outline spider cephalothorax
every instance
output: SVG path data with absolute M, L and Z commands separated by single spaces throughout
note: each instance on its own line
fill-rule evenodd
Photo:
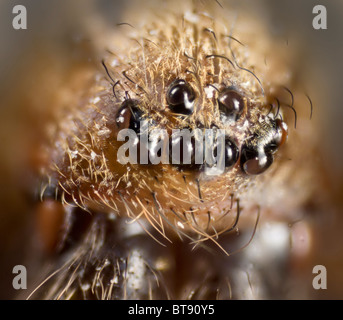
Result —
M 232 204 L 232 195 L 238 195 L 256 176 L 267 170 L 272 163 L 278 149 L 287 138 L 287 127 L 282 117 L 280 106 L 271 103 L 275 96 L 269 96 L 270 88 L 263 85 L 246 54 L 239 60 L 238 53 L 247 52 L 242 43 L 228 34 L 228 29 L 206 17 L 195 24 L 175 15 L 170 26 L 161 30 L 157 29 L 131 30 L 124 41 L 131 43 L 127 52 L 113 51 L 103 62 L 105 77 L 99 76 L 85 105 L 74 112 L 74 128 L 68 136 L 56 136 L 60 147 L 57 157 L 53 159 L 56 165 L 50 176 L 62 186 L 67 198 L 88 209 L 97 207 L 99 202 L 110 211 L 125 212 L 132 217 L 144 213 L 156 219 L 162 213 L 174 228 L 181 224 L 184 228 L 207 233 L 210 226 L 219 231 L 228 228 L 234 220 L 234 215 L 227 213 Z M 159 221 L 155 226 L 162 231 L 164 222 Z M 190 134 L 188 139 L 183 136 L 184 131 Z M 123 143 L 129 146 L 123 151 Z M 138 43 L 131 42 L 134 36 Z M 181 222 L 179 216 L 186 216 Z M 129 135 L 133 136 L 127 141 Z

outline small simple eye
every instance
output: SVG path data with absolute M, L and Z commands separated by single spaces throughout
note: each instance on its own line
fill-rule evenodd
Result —
M 279 119 L 277 119 L 273 124 L 273 129 L 271 135 L 270 141 L 265 145 L 265 150 L 266 152 L 275 153 L 278 148 L 282 145 L 283 145 L 287 138 L 288 132 L 287 126 L 285 122 L 284 122 Z
M 118 129 L 131 129 L 138 133 L 140 129 L 140 121 L 142 121 L 142 118 L 143 112 L 139 109 L 137 100 L 127 99 L 122 104 L 116 115 L 116 122 Z
M 241 157 L 240 162 L 242 171 L 249 175 L 257 175 L 262 173 L 266 171 L 270 167 L 273 162 L 273 157 L 271 153 L 265 152 L 263 146 L 256 149 L 248 147 L 247 145 L 243 145 L 241 152 Z
M 235 121 L 239 119 L 240 115 L 243 113 L 246 103 L 246 99 L 242 97 L 239 93 L 230 89 L 227 89 L 221 93 L 220 94 L 218 99 L 219 109 L 224 117 L 225 122 L 227 118 Z
M 167 95 L 167 102 L 171 111 L 178 114 L 189 115 L 193 113 L 194 105 L 195 94 L 193 88 L 184 80 L 178 79 L 171 84 L 168 90 Z

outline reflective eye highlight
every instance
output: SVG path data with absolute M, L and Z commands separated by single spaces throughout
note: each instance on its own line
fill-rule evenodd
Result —
M 237 161 L 239 157 L 239 152 L 238 148 L 234 142 L 227 136 L 226 135 L 225 140 L 224 154 L 225 168 L 227 169 L 232 167 Z M 215 144 L 213 153 L 216 158 L 218 155 L 218 148 Z M 222 155 L 219 155 L 219 159 L 221 156 Z
M 240 163 L 242 171 L 249 175 L 256 175 L 260 174 L 264 172 L 270 167 L 273 162 L 273 155 L 278 149 L 286 140 L 287 136 L 287 126 L 284 122 L 279 119 L 275 119 L 268 123 L 267 127 L 262 130 L 257 132 L 250 138 L 245 141 L 241 149 L 241 154 Z
M 270 167 L 273 162 L 273 157 L 271 153 L 265 152 L 263 148 L 253 149 L 243 144 L 241 151 L 241 158 L 240 162 L 242 171 L 249 175 L 257 175 L 262 173 L 266 171 Z
M 230 89 L 226 89 L 225 91 L 221 92 L 218 98 L 218 102 L 220 113 L 221 111 L 222 119 L 224 122 L 228 119 L 232 120 L 237 121 L 243 112 L 245 108 L 246 104 L 246 99 L 240 95 L 240 94 L 235 91 Z
M 239 157 L 239 152 L 238 148 L 235 143 L 228 138 L 226 138 L 225 141 L 225 167 L 227 168 L 231 168 L 237 161 Z
M 272 136 L 270 140 L 265 146 L 266 151 L 268 151 L 272 153 L 276 152 L 279 147 L 284 144 L 287 138 L 288 133 L 288 129 L 286 123 L 282 122 L 279 118 L 272 123 L 274 124 L 273 129 L 274 134 Z
M 139 109 L 137 100 L 130 99 L 126 99 L 122 104 L 116 115 L 116 123 L 119 130 L 124 129 L 131 129 L 135 131 L 137 133 L 139 133 L 140 129 L 140 122 L 143 118 L 142 119 L 143 112 Z
M 196 170 L 200 170 L 202 163 L 196 163 L 196 152 L 199 152 L 198 157 L 203 157 L 203 150 L 201 147 L 198 151 L 196 148 L 196 137 L 192 136 L 188 138 L 182 135 L 181 131 L 180 133 L 173 134 L 170 138 L 169 143 L 169 160 L 171 164 L 183 169 Z M 184 128 L 190 132 L 191 132 L 190 128 Z
M 189 115 L 193 113 L 194 109 L 195 94 L 193 89 L 185 80 L 179 79 L 173 82 L 170 86 L 167 93 L 167 102 L 170 110 L 174 113 L 185 115 Z

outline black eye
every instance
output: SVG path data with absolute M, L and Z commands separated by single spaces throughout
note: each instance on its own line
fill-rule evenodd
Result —
M 116 122 L 118 129 L 131 129 L 138 133 L 140 129 L 140 122 L 144 119 L 142 118 L 143 112 L 139 109 L 138 105 L 138 101 L 137 100 L 127 99 L 122 104 L 116 116 Z
M 178 114 L 189 115 L 193 113 L 194 105 L 195 94 L 193 88 L 184 80 L 178 79 L 172 83 L 168 90 L 167 95 L 167 102 L 171 111 Z
M 273 126 L 271 131 L 270 132 L 270 136 L 269 140 L 265 145 L 265 151 L 271 153 L 275 153 L 278 148 L 286 141 L 288 129 L 287 131 L 287 125 L 279 119 L 276 120 L 272 122 Z
M 183 135 L 183 130 L 177 133 L 173 133 L 170 138 L 169 147 L 169 160 L 171 164 L 175 165 L 181 169 L 196 170 L 200 170 L 201 164 L 203 157 L 203 148 L 197 149 L 196 146 L 196 139 L 193 135 L 189 137 Z M 183 128 L 190 133 L 193 132 L 188 128 Z M 196 152 L 199 152 L 198 156 L 196 156 Z
M 231 119 L 235 121 L 238 120 L 238 119 L 243 112 L 246 104 L 246 100 L 238 93 L 237 92 L 230 89 L 226 89 L 225 91 L 220 94 L 218 99 L 219 109 L 221 112 L 223 117 L 224 117 L 223 121 L 226 121 L 227 119 Z
M 239 150 L 235 143 L 231 140 L 229 136 L 221 133 L 216 132 L 216 129 L 212 129 L 215 136 L 208 136 L 209 141 L 208 139 L 205 143 L 205 160 L 206 164 L 205 169 L 206 174 L 213 175 L 221 174 L 225 172 L 225 169 L 230 169 L 235 165 L 239 158 Z M 214 137 L 216 137 L 214 142 L 212 145 L 211 140 Z
M 257 175 L 262 173 L 266 171 L 270 166 L 273 162 L 273 157 L 271 153 L 265 151 L 263 147 L 260 147 L 255 149 L 244 144 L 241 150 L 241 156 L 240 163 L 242 171 L 249 175 Z
M 225 140 L 225 167 L 228 168 L 232 167 L 237 161 L 239 157 L 239 152 L 238 148 L 235 143 L 231 141 L 231 139 L 227 137 Z
M 269 120 L 271 119 L 265 121 L 260 129 L 250 138 L 246 140 L 241 149 L 241 157 L 240 162 L 242 171 L 250 175 L 255 175 L 260 174 L 267 170 L 273 162 L 273 155 L 282 144 L 286 141 L 287 135 L 287 125 L 279 119 L 275 120 Z
M 225 164 L 225 168 L 229 168 L 233 166 L 237 161 L 239 157 L 239 152 L 238 148 L 234 142 L 227 136 L 226 135 L 225 140 L 224 156 Z M 217 156 L 217 146 L 214 147 L 214 151 L 213 153 L 216 158 Z

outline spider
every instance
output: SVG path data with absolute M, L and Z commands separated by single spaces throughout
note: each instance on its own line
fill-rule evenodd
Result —
M 312 249 L 310 228 L 304 218 L 318 190 L 311 182 L 318 177 L 315 163 L 310 162 L 317 146 L 311 142 L 314 130 L 311 124 L 313 102 L 299 87 L 287 62 L 289 55 L 282 45 L 269 36 L 263 24 L 248 15 L 238 19 L 233 11 L 215 2 L 204 5 L 196 1 L 145 13 L 139 18 L 128 15 L 127 21 L 109 29 L 96 19 L 90 31 L 89 54 L 90 58 L 72 67 L 69 75 L 56 89 L 57 93 L 50 107 L 51 117 L 44 123 L 36 154 L 40 155 L 32 167 L 37 181 L 33 211 L 36 221 L 37 237 L 44 257 L 40 273 L 27 296 L 31 299 L 208 299 L 283 298 L 293 294 L 288 284 L 301 273 L 292 264 L 299 249 L 305 262 Z M 294 237 L 295 229 L 301 236 L 302 242 Z

